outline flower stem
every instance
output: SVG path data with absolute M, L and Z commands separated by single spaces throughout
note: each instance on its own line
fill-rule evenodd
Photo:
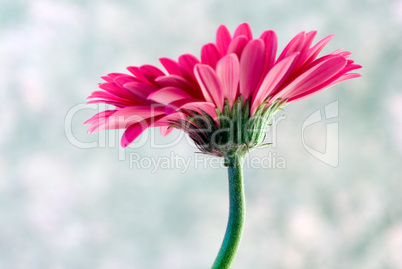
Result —
M 230 204 L 229 217 L 226 232 L 222 245 L 215 261 L 211 269 L 229 269 L 235 257 L 240 244 L 243 229 L 245 213 L 245 199 L 243 181 L 243 177 L 242 166 L 243 156 L 227 157 L 228 165 L 229 187 Z

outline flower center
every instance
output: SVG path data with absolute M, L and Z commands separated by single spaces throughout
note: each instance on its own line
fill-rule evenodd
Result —
M 285 106 L 287 100 L 278 100 L 267 106 L 268 100 L 260 105 L 254 115 L 250 117 L 250 98 L 245 103 L 241 95 L 234 103 L 231 108 L 227 99 L 221 112 L 217 108 L 217 118 L 213 118 L 208 114 L 200 109 L 201 113 L 192 110 L 193 115 L 186 120 L 176 121 L 172 121 L 171 126 L 185 131 L 195 143 L 202 153 L 226 158 L 240 154 L 244 155 L 252 149 L 262 144 L 265 138 L 265 129 L 274 114 Z

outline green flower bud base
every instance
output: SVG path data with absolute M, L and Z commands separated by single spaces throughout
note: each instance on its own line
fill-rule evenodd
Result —
M 268 100 L 261 104 L 253 116 L 250 116 L 250 99 L 245 102 L 241 96 L 240 96 L 231 108 L 227 100 L 226 100 L 222 111 L 217 110 L 217 119 L 212 117 L 204 111 L 201 113 L 193 111 L 193 116 L 188 118 L 187 120 L 173 121 L 171 127 L 175 127 L 186 132 L 202 153 L 221 157 L 225 157 L 226 164 L 228 157 L 246 154 L 251 149 L 261 145 L 265 138 L 265 129 L 273 115 L 284 107 L 287 100 L 277 100 L 267 107 Z

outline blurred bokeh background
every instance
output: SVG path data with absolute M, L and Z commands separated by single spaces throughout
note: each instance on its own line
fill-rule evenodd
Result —
M 402 269 L 402 0 L 342 1 L 292 0 L 228 1 L 208 0 L 204 1 L 152 0 L 147 1 L 37 0 L 1 0 L 0 5 L 0 170 L 0 268 L 34 269 L 95 268 L 209 268 L 220 246 L 226 227 L 228 204 L 226 170 L 209 158 L 195 153 L 196 149 L 184 138 L 170 147 L 163 147 L 182 135 L 176 130 L 167 138 L 151 132 L 144 133 L 145 140 L 126 150 L 119 149 L 119 133 L 105 132 L 88 135 L 83 122 L 97 111 L 96 106 L 84 106 L 85 98 L 96 89 L 101 75 L 113 72 L 125 72 L 126 65 L 158 64 L 158 57 L 176 58 L 185 52 L 198 55 L 202 45 L 214 41 L 216 28 L 221 24 L 227 25 L 232 32 L 240 22 L 249 22 L 256 37 L 265 29 L 274 29 L 278 34 L 280 50 L 297 33 L 304 30 L 318 30 L 316 41 L 330 34 L 336 35 L 324 52 L 329 53 L 341 47 L 352 52 L 352 59 L 363 66 L 361 78 L 345 82 L 315 96 L 288 106 L 285 115 L 269 136 L 276 144 L 252 153 L 250 158 L 257 158 L 256 165 L 245 165 L 247 215 L 243 240 L 233 268 L 317 269 L 330 268 Z M 327 133 L 325 121 L 309 126 L 302 137 L 302 124 L 311 114 L 334 102 L 338 104 L 339 116 L 331 121 L 339 126 L 339 136 L 331 137 L 339 146 L 337 166 L 333 167 L 311 155 L 302 142 L 320 151 L 325 150 Z M 153 165 L 152 160 L 160 161 L 159 168 Z M 179 161 L 167 160 L 186 160 L 188 167 Z M 266 165 L 257 165 L 264 158 Z

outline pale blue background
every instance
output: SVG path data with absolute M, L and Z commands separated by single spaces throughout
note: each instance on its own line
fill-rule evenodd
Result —
M 0 167 L 0 268 L 60 268 L 210 268 L 219 247 L 226 227 L 228 200 L 225 168 L 192 166 L 183 173 L 180 167 L 153 169 L 130 167 L 129 153 L 137 153 L 143 158 L 166 158 L 173 154 L 194 160 L 194 148 L 184 142 L 166 149 L 154 149 L 149 142 L 139 149 L 128 149 L 125 160 L 119 160 L 119 149 L 115 146 L 82 149 L 71 144 L 65 133 L 65 118 L 71 108 L 84 102 L 90 92 L 96 90 L 101 75 L 111 72 L 125 72 L 125 67 L 131 65 L 154 64 L 159 66 L 157 59 L 162 56 L 174 58 L 187 51 L 198 56 L 201 45 L 214 40 L 216 27 L 225 23 L 232 31 L 241 22 L 248 21 L 257 37 L 265 28 L 277 31 L 280 49 L 301 30 L 318 30 L 317 40 L 331 34 L 336 34 L 325 53 L 341 48 L 352 51 L 352 59 L 363 66 L 361 78 L 342 83 L 325 92 L 287 107 L 287 118 L 278 125 L 276 147 L 262 149 L 251 156 L 267 156 L 269 151 L 286 160 L 286 169 L 245 168 L 247 215 L 243 240 L 233 268 L 316 269 L 348 269 L 352 268 L 379 269 L 402 269 L 402 91 L 402 1 L 373 0 L 369 1 L 277 1 L 176 1 L 85 1 L 1 0 L 0 5 Z M 339 104 L 339 166 L 334 168 L 314 159 L 301 144 L 301 125 L 310 114 L 338 99 Z M 75 114 L 68 128 L 80 142 L 98 142 L 105 134 L 87 135 L 82 123 L 95 112 L 88 109 Z M 308 142 L 324 148 L 325 125 L 317 125 L 306 134 Z M 154 139 L 161 145 L 179 134 L 175 131 L 169 139 L 158 136 Z

